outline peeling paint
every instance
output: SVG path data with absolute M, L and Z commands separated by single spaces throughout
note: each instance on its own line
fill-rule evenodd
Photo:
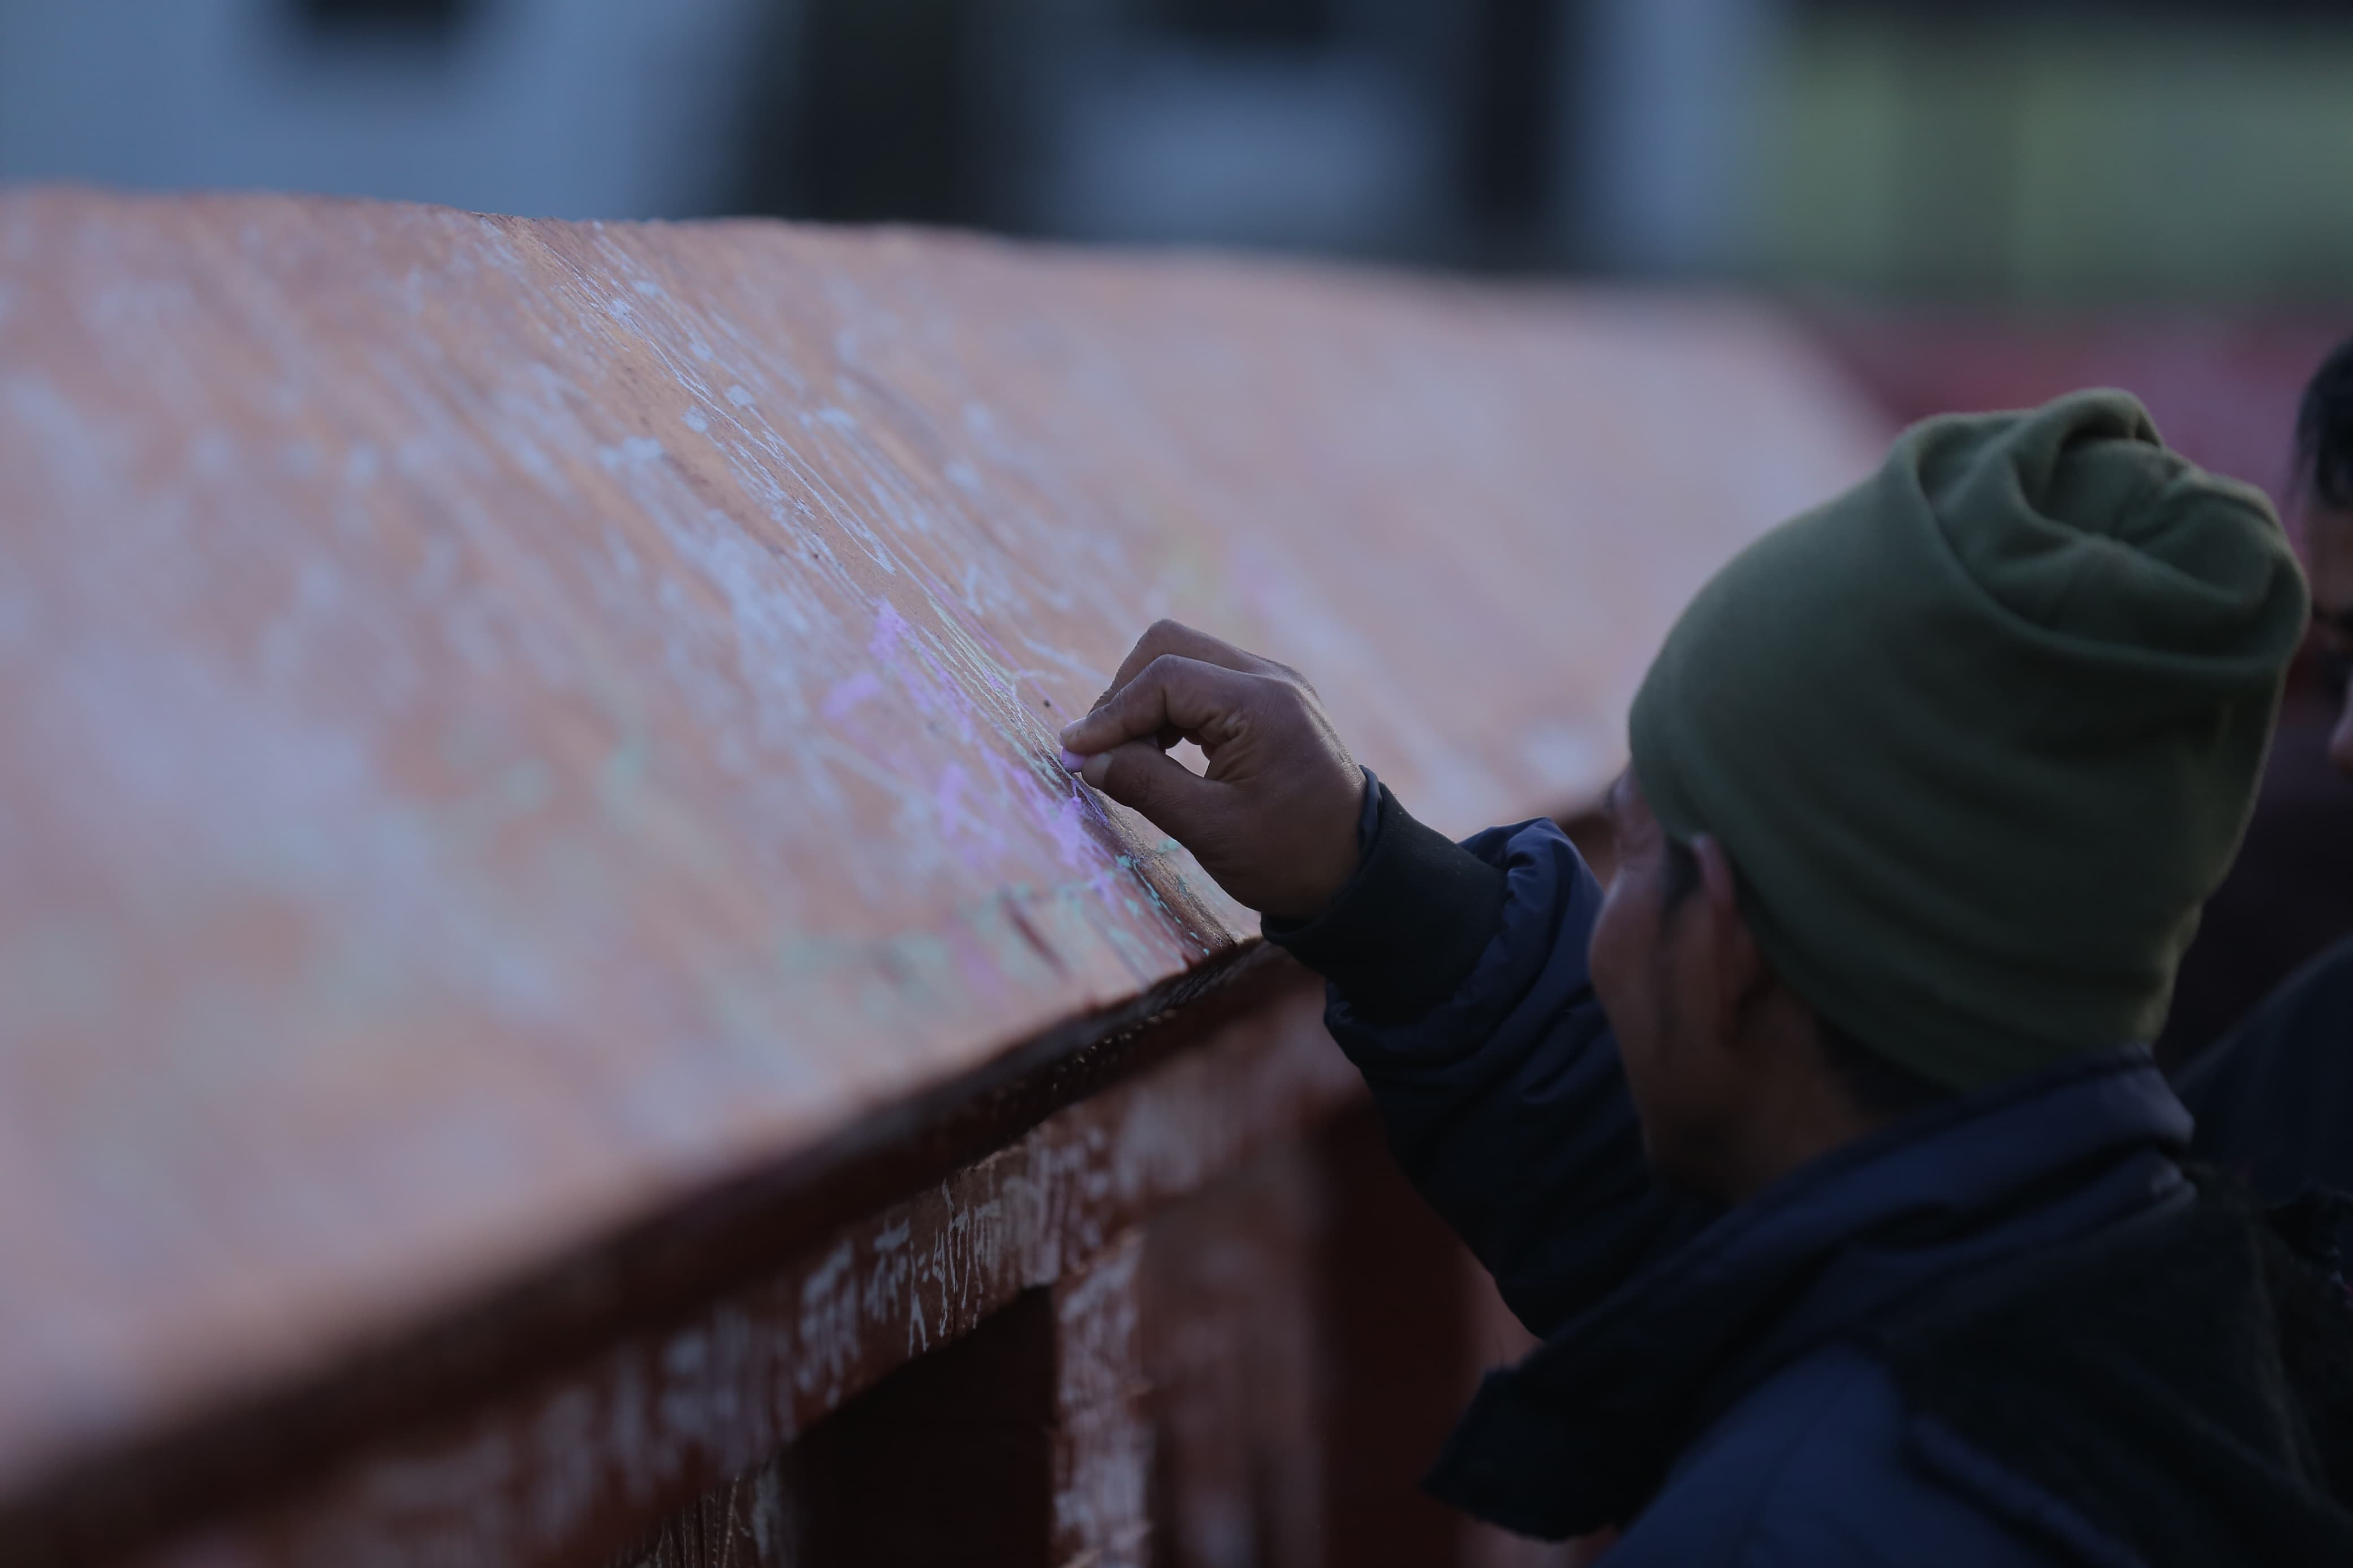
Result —
M 691 1497 L 743 1471 L 907 1359 L 966 1333 L 1028 1289 L 1054 1288 L 1060 1325 L 1057 1401 L 1071 1426 L 1054 1500 L 1060 1536 L 1111 1543 L 1107 1564 L 1139 1551 L 1149 1438 L 1134 1408 L 1136 1225 L 1149 1214 L 1356 1100 L 1361 1086 L 1321 1030 L 1320 990 L 1307 985 L 1143 1078 L 1054 1116 L 1016 1144 L 866 1221 L 669 1331 L 625 1342 L 592 1357 L 550 1385 L 476 1411 L 434 1444 L 368 1459 L 330 1478 L 301 1500 L 142 1560 L 145 1568 L 344 1568 L 354 1542 L 370 1542 L 386 1563 L 576 1561 L 585 1536 L 628 1540 Z
M 1732 547 L 1866 468 L 1879 440 L 1783 324 L 1734 305 L 1504 293 L 1298 269 L 1128 260 L 770 225 L 566 226 L 363 203 L 29 192 L 0 196 L 8 259 L 0 370 L 0 869 L 25 895 L 0 901 L 0 1490 L 425 1326 L 586 1239 L 805 1149 L 1069 1017 L 1137 996 L 1254 932 L 1181 851 L 1060 773 L 1055 740 L 1154 615 L 1176 614 L 1309 668 L 1352 745 L 1429 820 L 1459 832 L 1599 787 L 1642 659 L 1684 595 Z M 1035 1276 L 1020 1247 L 1096 1247 L 1085 1219 L 1026 1233 L 1023 1205 L 1072 1202 L 1062 1176 L 1040 1171 L 909 1238 L 903 1277 L 860 1262 L 808 1307 L 811 1339 L 746 1373 L 831 1390 L 844 1346 L 886 1317 L 892 1351 L 959 1333 L 1000 1281 Z M 649 1475 L 685 1463 L 670 1420 L 765 1436 L 786 1405 L 720 1406 L 705 1381 L 678 1412 L 614 1384 L 596 1420 L 642 1432 Z M 1132 1177 L 1092 1151 L 1090 1182 L 1147 1182 L 1198 1157 L 1146 1121 Z

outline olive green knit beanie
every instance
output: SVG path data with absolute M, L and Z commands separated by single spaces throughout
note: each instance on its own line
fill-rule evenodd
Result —
M 1867 1047 L 1944 1085 L 1971 1089 L 2091 1050 L 2154 1038 L 2166 1017 L 2177 962 L 2242 837 L 2292 654 L 2309 613 L 2302 576 L 2267 501 L 2254 489 L 2207 474 L 2164 447 L 2146 411 L 2127 394 L 2090 391 L 2029 413 L 1937 418 L 1909 430 L 1874 478 L 1757 541 L 1700 591 L 1651 668 L 1631 711 L 1635 777 L 1670 836 L 1715 835 L 1739 870 L 1746 913 L 1775 971 L 1819 1011 Z

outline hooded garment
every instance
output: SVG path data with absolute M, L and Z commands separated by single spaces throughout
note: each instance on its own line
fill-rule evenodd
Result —
M 2353 1553 L 2353 1306 L 2316 1283 L 2300 1325 L 2279 1310 L 2299 1303 L 2246 1219 L 2207 1208 L 2179 1166 L 2191 1122 L 2145 1048 L 2116 1046 L 1959 1097 L 1823 1156 L 1731 1208 L 1668 1191 L 1646 1171 L 1639 1119 L 1586 960 L 1602 889 L 1551 822 L 1493 830 L 1457 848 L 1373 786 L 1360 876 L 1314 926 L 1274 934 L 1332 980 L 1331 1031 L 1366 1076 L 1402 1167 L 1488 1268 L 1514 1311 L 1546 1342 L 1517 1367 L 1491 1373 L 1430 1479 L 1440 1497 L 1512 1531 L 1556 1538 L 1618 1526 L 1612 1568 L 2201 1568 L 2213 1562 L 2336 1568 Z
M 1968 1090 L 2160 1031 L 2178 961 L 2244 830 L 2285 674 L 2309 615 L 2304 580 L 2269 503 L 2253 489 L 2205 473 L 2163 446 L 2142 405 L 2124 393 L 2090 391 L 2030 413 L 1939 417 L 1909 430 L 1875 476 L 1845 495 L 1766 534 L 1715 576 L 1681 616 L 1639 692 L 1630 721 L 1634 774 L 1671 837 L 1716 836 L 1740 872 L 1745 910 L 1776 973 L 1862 1045 L 1942 1085 Z

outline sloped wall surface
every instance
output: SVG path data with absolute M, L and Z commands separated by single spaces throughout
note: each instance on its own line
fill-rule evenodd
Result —
M 1062 774 L 1053 742 L 1154 616 L 1191 619 L 1309 671 L 1360 754 L 1426 817 L 1454 831 L 1589 800 L 1619 761 L 1623 706 L 1666 622 L 1707 570 L 1757 530 L 1857 477 L 1882 431 L 1781 323 L 1738 304 L 1518 292 L 1193 259 L 1116 259 L 948 237 L 741 226 L 569 226 L 408 207 L 267 197 L 153 200 L 35 191 L 0 201 L 0 1487 L 406 1330 L 539 1261 L 863 1121 L 1070 1020 L 1222 959 L 1256 929 L 1175 847 Z

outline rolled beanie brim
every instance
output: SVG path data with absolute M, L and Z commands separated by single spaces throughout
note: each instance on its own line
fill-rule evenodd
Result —
M 1714 834 L 1738 868 L 1745 910 L 1768 963 L 1821 1014 L 1867 1047 L 1933 1080 L 1965 1090 L 2038 1069 L 2073 1054 L 2153 1037 L 2162 1025 L 2179 957 L 2242 837 L 2288 663 L 2309 614 L 2301 575 L 2266 500 L 2248 488 L 2205 474 L 2163 447 L 2140 405 L 2123 393 L 2082 394 L 2031 413 L 1933 420 L 1905 434 L 1880 471 L 1850 493 L 1763 536 L 1695 596 L 1646 677 L 1629 720 L 1633 772 L 1662 828 L 1679 841 Z

